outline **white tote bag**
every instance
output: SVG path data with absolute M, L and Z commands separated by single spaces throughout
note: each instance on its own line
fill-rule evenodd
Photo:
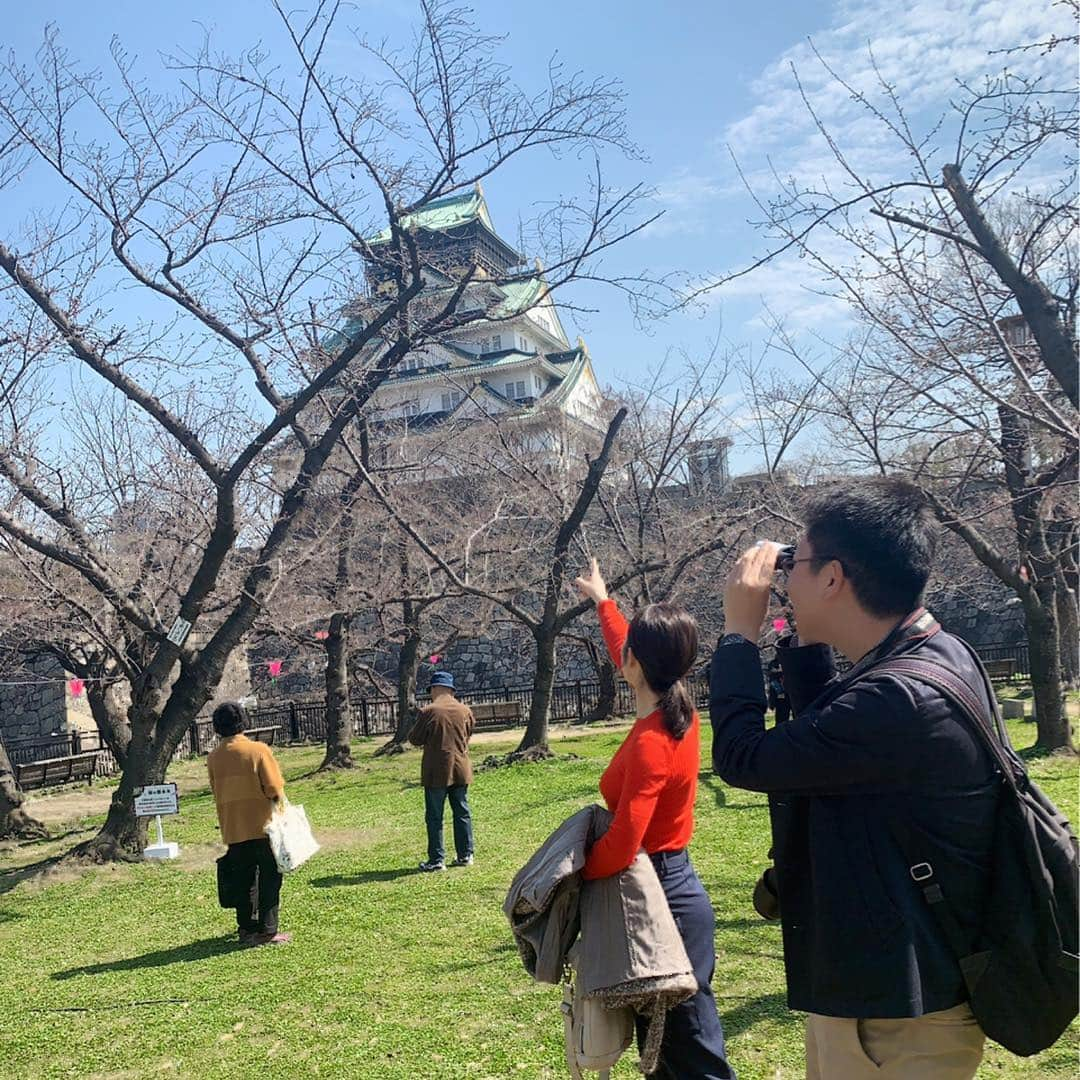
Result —
M 274 812 L 265 828 L 279 869 L 283 874 L 293 871 L 305 863 L 320 847 L 313 834 L 303 806 L 293 805 L 283 798 L 283 807 Z

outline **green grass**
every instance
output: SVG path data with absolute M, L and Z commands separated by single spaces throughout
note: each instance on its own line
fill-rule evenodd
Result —
M 109 868 L 18 882 L 14 869 L 70 845 L 94 820 L 76 823 L 64 839 L 0 852 L 0 944 L 0 1074 L 4 1077 L 329 1077 L 428 1078 L 564 1077 L 558 989 L 533 985 L 520 966 L 500 906 L 512 873 L 562 819 L 596 796 L 598 776 L 623 735 L 606 732 L 558 741 L 556 750 L 579 758 L 480 772 L 471 791 L 479 859 L 473 868 L 426 876 L 410 872 L 424 852 L 418 754 L 374 760 L 372 742 L 358 744 L 359 768 L 348 774 L 309 776 L 320 756 L 315 748 L 279 751 L 293 801 L 304 804 L 326 849 L 284 884 L 281 923 L 296 935 L 287 947 L 241 950 L 232 945 L 232 915 L 217 908 L 213 869 L 216 820 L 199 761 L 175 769 L 184 793 L 180 818 L 168 820 L 167 835 L 183 847 L 179 864 Z M 731 789 L 702 771 L 694 860 L 716 907 L 718 964 L 715 986 L 733 1061 L 742 1080 L 791 1080 L 802 1075 L 801 1017 L 786 1010 L 779 930 L 756 919 L 749 896 L 769 846 L 765 798 Z M 979 1077 L 1047 1077 L 1075 1075 L 1076 1036 L 1026 1062 L 990 1047 Z M 1076 819 L 1075 762 L 1044 757 L 1030 763 L 1036 779 Z M 1013 736 L 1021 747 L 1034 740 L 1034 725 L 1016 724 Z M 629 1055 L 614 1073 L 624 1080 L 637 1074 Z M 475 758 L 511 747 L 476 746 Z

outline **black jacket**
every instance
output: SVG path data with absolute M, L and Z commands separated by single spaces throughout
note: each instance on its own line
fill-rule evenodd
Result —
M 985 885 L 999 781 L 989 754 L 950 702 L 932 687 L 872 670 L 885 657 L 909 654 L 950 667 L 986 701 L 984 682 L 964 645 L 939 628 L 927 612 L 912 614 L 874 653 L 839 679 L 827 645 L 781 649 L 784 681 L 796 718 L 767 731 L 759 649 L 747 642 L 718 646 L 712 661 L 710 698 L 714 769 L 728 784 L 769 793 L 790 1007 L 823 1015 L 866 1018 L 912 1017 L 952 1007 L 967 999 L 958 965 L 914 881 L 900 844 L 917 842 L 920 857 L 931 861 L 964 928 L 973 932 Z

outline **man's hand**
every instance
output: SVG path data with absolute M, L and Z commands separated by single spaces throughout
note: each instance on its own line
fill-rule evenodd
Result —
M 574 583 L 578 589 L 584 596 L 594 601 L 597 605 L 608 598 L 608 594 L 606 584 L 600 572 L 597 558 L 592 558 L 589 575 L 583 575 L 575 579 Z
M 771 586 L 781 545 L 768 541 L 761 541 L 743 553 L 729 572 L 724 595 L 724 609 L 725 633 L 738 633 L 755 643 L 758 639 L 768 610 Z

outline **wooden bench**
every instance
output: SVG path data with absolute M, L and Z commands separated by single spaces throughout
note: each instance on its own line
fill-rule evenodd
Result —
M 92 783 L 98 753 L 94 751 L 75 755 L 13 765 L 16 782 L 21 789 L 25 790 L 68 783 L 84 781 L 88 784 Z
M 1016 661 L 1010 658 L 984 661 L 984 666 L 992 682 L 1006 682 L 1011 684 L 1014 680 L 1016 673 Z
M 276 736 L 279 729 L 278 725 L 246 729 L 243 734 L 251 740 L 258 741 L 271 745 L 275 744 Z
M 524 709 L 521 701 L 504 701 L 491 703 L 475 704 L 469 706 L 478 726 L 492 726 L 502 724 L 519 724 L 523 722 L 524 716 Z

